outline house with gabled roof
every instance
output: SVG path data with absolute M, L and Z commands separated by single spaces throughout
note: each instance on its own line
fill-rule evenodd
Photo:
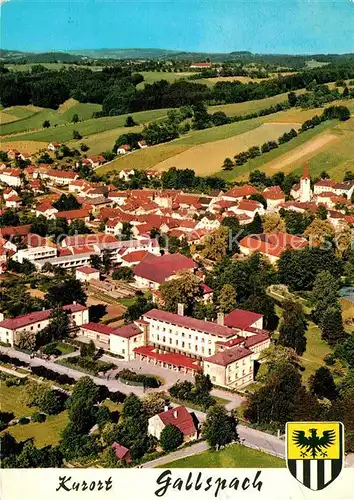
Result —
M 198 438 L 198 434 L 199 422 L 195 414 L 191 414 L 184 406 L 176 406 L 176 407 L 166 410 L 150 418 L 148 422 L 148 433 L 153 436 L 159 439 L 164 428 L 168 425 L 172 425 L 180 430 L 183 435 L 184 441 L 191 441 Z

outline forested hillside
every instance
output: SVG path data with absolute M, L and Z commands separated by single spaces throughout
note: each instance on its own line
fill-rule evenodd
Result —
M 322 84 L 354 77 L 354 68 L 349 66 L 328 66 L 287 75 L 255 83 L 241 83 L 237 81 L 218 82 L 213 87 L 185 80 L 179 80 L 170 83 L 165 80 L 157 81 L 138 90 L 137 85 L 143 81 L 143 76 L 132 71 L 130 67 L 123 67 L 119 65 L 104 68 L 99 72 L 80 67 L 51 71 L 42 66 L 38 65 L 26 72 L 13 72 L 2 66 L 0 85 L 1 105 L 5 107 L 30 104 L 41 107 L 57 109 L 59 105 L 71 97 L 81 102 L 102 104 L 102 115 L 116 115 L 131 112 L 196 104 L 202 102 L 211 105 L 241 102 L 269 97 L 282 93 L 308 87 L 314 84 Z

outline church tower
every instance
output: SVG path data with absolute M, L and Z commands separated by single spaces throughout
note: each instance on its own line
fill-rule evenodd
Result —
M 302 202 L 308 202 L 311 200 L 312 196 L 311 183 L 311 179 L 308 172 L 308 167 L 306 164 L 304 167 L 303 174 L 300 180 L 300 192 L 299 201 Z

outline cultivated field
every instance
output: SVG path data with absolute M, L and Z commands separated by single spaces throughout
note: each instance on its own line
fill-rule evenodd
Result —
M 275 96 L 263 99 L 230 104 L 221 105 L 215 106 L 210 106 L 208 109 L 209 113 L 213 113 L 218 111 L 222 111 L 228 116 L 246 115 L 246 114 L 260 111 L 260 110 L 268 108 L 271 106 L 287 101 L 287 93 L 283 93 Z
M 40 150 L 47 148 L 48 144 L 47 142 L 27 141 L 25 140 L 15 141 L 15 136 L 13 139 L 9 137 L 4 139 L 0 137 L 0 149 L 4 151 L 15 148 L 16 149 L 23 153 L 32 154 L 36 153 Z
M 319 150 L 331 142 L 338 139 L 338 135 L 331 133 L 326 133 L 314 138 L 303 145 L 296 148 L 282 156 L 275 161 L 268 164 L 266 168 L 270 170 L 279 171 L 283 171 L 287 170 L 287 167 L 292 165 L 299 160 L 303 161 L 305 157 L 313 156 Z
M 144 77 L 144 81 L 137 85 L 138 89 L 144 88 L 145 84 L 151 84 L 156 81 L 165 80 L 171 83 L 177 80 L 181 79 L 185 79 L 185 78 L 194 74 L 193 72 L 182 72 L 176 73 L 172 72 L 152 71 L 138 72 Z
M 272 140 L 289 131 L 293 128 L 298 129 L 299 123 L 266 123 L 254 129 L 227 139 L 221 140 L 211 143 L 207 143 L 196 146 L 156 165 L 154 169 L 161 170 L 167 170 L 172 167 L 183 169 L 187 168 L 192 169 L 199 175 L 210 175 L 219 171 L 223 162 L 226 157 L 232 158 L 238 153 L 256 145 L 260 145 L 267 141 Z
M 20 140 L 43 141 L 49 142 L 53 140 L 59 142 L 72 140 L 73 130 L 77 130 L 83 137 L 122 127 L 123 127 L 126 119 L 128 115 L 132 116 L 136 122 L 142 125 L 156 119 L 166 116 L 167 109 L 160 109 L 156 110 L 146 111 L 116 116 L 90 119 L 75 124 L 67 123 L 65 116 L 55 111 L 51 111 L 63 122 L 61 126 L 53 127 L 46 129 L 42 128 L 35 132 L 31 132 L 15 136 L 11 139 L 16 141 Z M 6 133 L 6 127 L 13 124 L 9 124 L 2 127 L 2 134 Z M 133 129 L 124 129 L 128 131 Z M 84 142 L 83 138 L 80 142 Z
M 169 158 L 173 157 L 194 146 L 200 144 L 217 141 L 231 137 L 248 131 L 256 128 L 267 121 L 267 117 L 263 117 L 212 128 L 204 130 L 192 131 L 176 140 L 163 144 L 156 145 L 118 158 L 97 170 L 99 174 L 114 170 L 119 170 L 127 168 L 146 169 L 153 167 L 157 164 Z

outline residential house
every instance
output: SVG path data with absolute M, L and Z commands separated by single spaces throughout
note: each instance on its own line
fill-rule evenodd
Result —
M 198 432 L 199 422 L 194 413 L 192 415 L 184 406 L 177 406 L 177 407 L 166 410 L 150 418 L 148 422 L 148 434 L 149 434 L 159 439 L 164 428 L 168 425 L 172 425 L 180 430 L 183 435 L 184 441 L 191 441 L 198 438 Z
M 125 447 L 122 445 L 116 442 L 115 441 L 112 445 L 112 449 L 114 450 L 117 460 L 124 462 L 129 465 L 132 461 L 131 455 L 130 453 L 130 449 Z
M 58 143 L 54 141 L 50 143 L 49 143 L 47 147 L 48 150 L 51 151 L 55 152 L 56 151 L 60 148 L 61 144 Z
M 127 144 L 122 144 L 124 145 L 119 146 L 116 151 L 117 155 L 123 155 L 129 153 L 131 151 L 131 147 Z
M 0 171 L 0 182 L 13 187 L 20 187 L 21 185 L 21 175 L 22 171 L 19 169 L 6 168 L 1 170 Z

